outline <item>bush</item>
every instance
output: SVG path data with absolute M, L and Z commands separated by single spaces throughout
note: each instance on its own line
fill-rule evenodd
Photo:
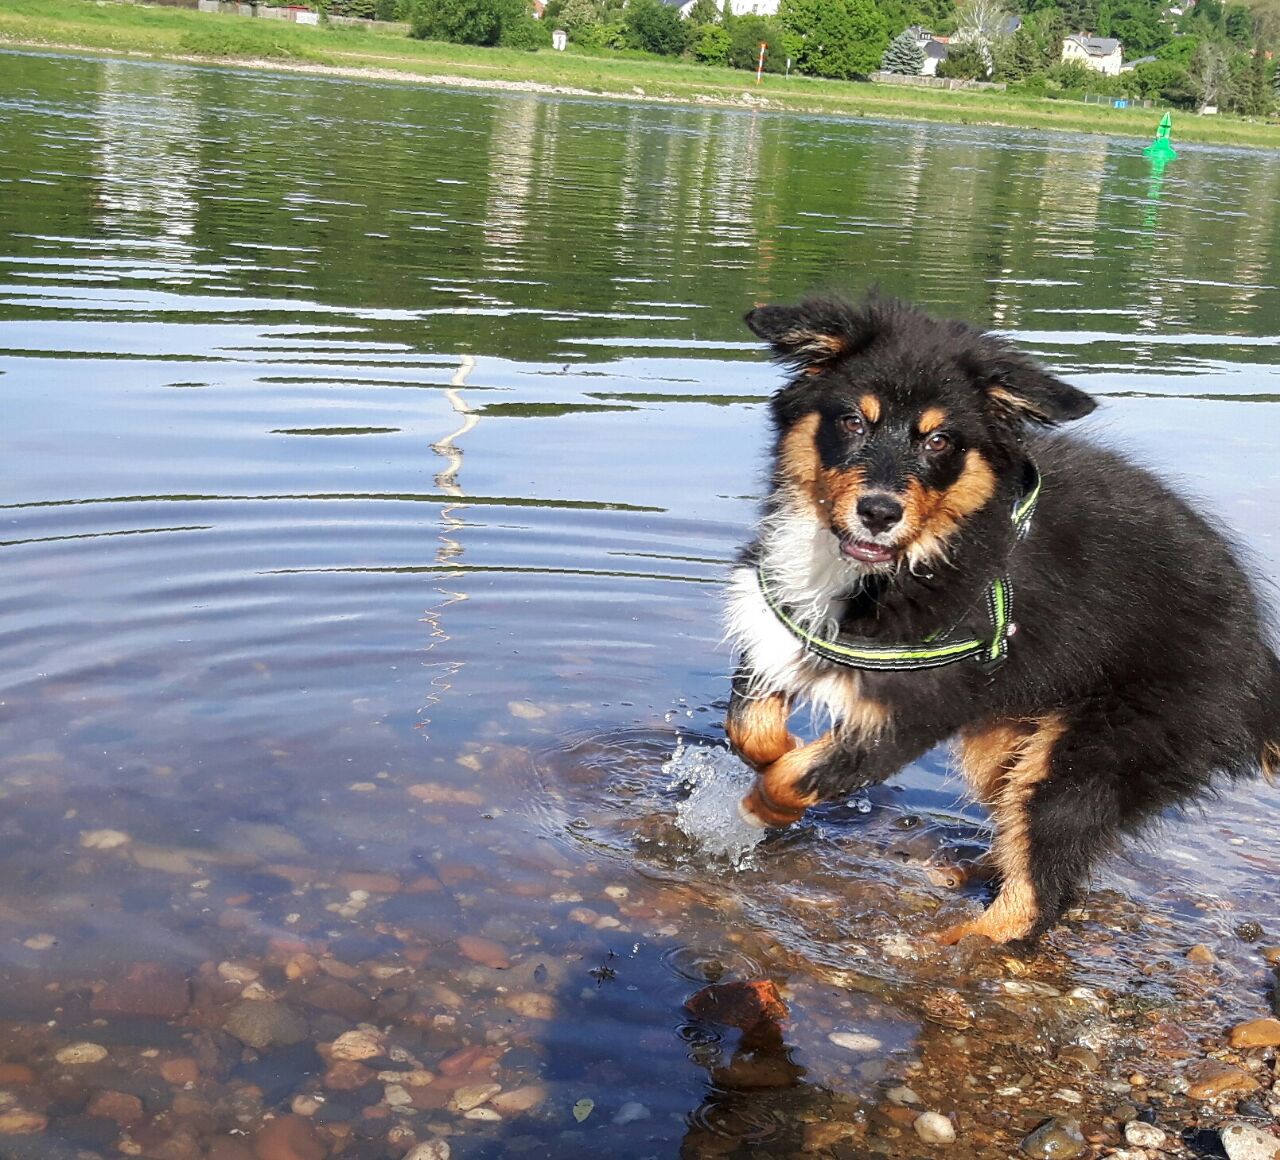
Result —
M 544 21 L 538 20 L 526 13 L 518 18 L 503 25 L 499 40 L 501 46 L 533 52 L 551 46 L 551 29 Z
M 690 49 L 693 58 L 702 63 L 712 65 L 728 65 L 733 41 L 730 32 L 720 24 L 705 24 L 696 30 L 691 40 Z
M 729 64 L 733 67 L 754 72 L 758 66 L 761 42 L 767 45 L 764 66 L 765 73 L 780 73 L 784 71 L 786 54 L 783 45 L 784 36 L 781 26 L 774 20 L 758 15 L 746 15 L 732 19 L 729 26 L 731 41 Z
M 937 76 L 952 79 L 983 80 L 988 79 L 987 60 L 979 45 L 972 42 L 948 45 L 948 56 L 937 66 Z
M 848 79 L 857 76 L 865 76 L 878 69 L 889 40 L 888 23 L 873 0 L 782 0 L 779 10 L 779 21 L 795 46 L 795 65 L 801 71 L 819 76 Z
M 1049 78 L 1062 89 L 1069 92 L 1083 93 L 1087 91 L 1098 91 L 1095 86 L 1103 79 L 1101 75 L 1078 60 L 1056 63 L 1048 72 Z
M 518 22 L 524 15 L 523 0 L 415 0 L 411 16 L 411 35 L 418 38 L 440 40 L 466 44 L 485 45 L 496 45 L 501 38 L 504 26 Z
M 687 31 L 677 10 L 655 0 L 631 0 L 624 17 L 629 46 L 660 55 L 679 55 L 686 45 Z

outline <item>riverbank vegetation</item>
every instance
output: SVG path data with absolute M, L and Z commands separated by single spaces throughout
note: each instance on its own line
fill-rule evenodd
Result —
M 579 42 L 563 52 L 463 45 L 408 37 L 399 31 L 367 27 L 310 26 L 228 15 L 209 15 L 185 9 L 77 0 L 6 0 L 0 7 L 0 40 L 13 44 L 141 53 L 160 57 L 250 62 L 325 69 L 381 77 L 531 88 L 688 103 L 746 105 L 777 110 L 971 124 L 987 124 L 1150 137 L 1156 120 L 1150 110 L 1119 109 L 1039 96 L 1032 92 L 954 92 L 771 73 L 759 87 L 729 66 Z M 1176 140 L 1260 146 L 1280 145 L 1280 130 L 1261 119 L 1180 117 L 1175 132 Z

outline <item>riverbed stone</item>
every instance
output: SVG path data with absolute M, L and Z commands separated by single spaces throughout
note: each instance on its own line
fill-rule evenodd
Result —
M 64 1047 L 55 1053 L 55 1058 L 57 1062 L 67 1066 L 79 1066 L 98 1063 L 106 1059 L 108 1055 L 107 1049 L 99 1044 L 88 1042 L 81 1042 Z
M 927 1111 L 914 1118 L 912 1125 L 917 1136 L 924 1142 L 928 1144 L 944 1146 L 956 1142 L 956 1132 L 954 1126 L 948 1118 L 940 1113 L 932 1111 Z
M 267 1123 L 254 1137 L 253 1148 L 257 1160 L 323 1160 L 328 1154 L 328 1148 L 307 1119 L 294 1115 L 285 1115 Z
M 438 1139 L 419 1144 L 405 1156 L 402 1160 L 451 1160 L 451 1146 L 447 1141 Z
M 456 1110 L 466 1112 L 481 1106 L 487 1102 L 501 1091 L 501 1085 L 495 1084 L 468 1084 L 456 1089 L 450 1102 L 450 1106 Z
M 1136 1120 L 1125 1123 L 1124 1134 L 1126 1142 L 1135 1147 L 1150 1148 L 1163 1148 L 1167 1142 L 1167 1133 L 1155 1125 Z
M 374 1030 L 358 1029 L 343 1034 L 334 1041 L 330 1049 L 331 1058 L 335 1061 L 358 1062 L 381 1056 L 384 1050 L 381 1038 Z
M 46 1115 L 17 1108 L 0 1112 L 0 1135 L 30 1135 L 43 1132 L 49 1122 Z
M 1229 1037 L 1230 1045 L 1235 1048 L 1246 1048 L 1280 1046 L 1280 1019 L 1272 1018 L 1261 1018 L 1239 1024 L 1232 1028 Z
M 1195 1100 L 1210 1100 L 1227 1093 L 1253 1091 L 1259 1087 L 1258 1081 L 1238 1067 L 1216 1059 L 1206 1059 L 1194 1062 L 1185 1069 L 1184 1076 L 1187 1083 L 1186 1095 Z
M 118 977 L 106 981 L 93 997 L 90 1006 L 94 1013 L 108 1016 L 147 1017 L 174 1019 L 186 1014 L 191 1002 L 190 985 L 185 973 L 173 966 L 150 962 L 139 962 L 131 965 Z
M 288 1046 L 303 1041 L 308 1035 L 308 1022 L 288 1005 L 271 1000 L 240 1000 L 228 1010 L 223 1026 L 227 1032 L 248 1046 L 261 1050 L 274 1046 Z
M 1077 1121 L 1051 1118 L 1040 1125 L 1023 1140 L 1020 1147 L 1023 1154 L 1036 1160 L 1066 1160 L 1083 1155 L 1088 1146 L 1080 1126 Z
M 1234 1123 L 1221 1128 L 1220 1135 L 1222 1144 L 1230 1160 L 1280 1160 L 1280 1139 L 1245 1123 Z
M 89 1103 L 86 1110 L 88 1115 L 106 1118 L 114 1121 L 122 1127 L 138 1122 L 144 1115 L 144 1108 L 141 1099 L 129 1093 L 109 1090 L 97 1092 Z

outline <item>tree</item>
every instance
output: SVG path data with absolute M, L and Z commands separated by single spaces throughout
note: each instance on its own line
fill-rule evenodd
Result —
M 908 30 L 902 32 L 892 41 L 882 57 L 881 66 L 883 71 L 900 75 L 919 76 L 923 67 L 925 58 L 924 51 L 914 34 Z
M 987 58 L 979 44 L 974 42 L 958 43 L 952 42 L 948 47 L 947 57 L 938 64 L 937 76 L 953 79 L 986 80 L 989 75 Z
M 951 39 L 952 45 L 975 45 L 982 57 L 983 69 L 978 79 L 986 79 L 994 72 L 996 49 L 1009 35 L 1010 15 L 999 0 L 965 0 L 958 12 L 956 31 Z
M 782 46 L 784 36 L 780 24 L 774 20 L 759 15 L 749 14 L 733 19 L 728 30 L 730 35 L 729 63 L 732 67 L 753 71 L 758 67 L 761 42 L 767 45 L 763 71 L 773 73 L 782 72 L 785 66 L 785 51 Z
M 562 27 L 570 36 L 576 39 L 576 35 L 588 26 L 600 24 L 600 17 L 594 0 L 565 0 L 558 16 L 558 26 Z
M 720 9 L 715 0 L 695 0 L 687 19 L 691 26 L 698 27 L 717 23 L 720 18 Z
M 524 0 L 416 0 L 411 13 L 411 35 L 418 38 L 451 41 L 457 43 L 484 45 L 495 45 L 501 37 L 504 25 L 515 23 L 524 15 Z
M 677 10 L 656 0 L 631 0 L 624 17 L 629 46 L 660 55 L 677 55 L 683 51 L 687 38 L 687 31 Z
M 1224 29 L 1226 36 L 1238 46 L 1243 47 L 1248 46 L 1254 35 L 1254 21 L 1249 9 L 1243 4 L 1234 3 L 1226 6 L 1224 13 Z
M 730 31 L 720 24 L 705 24 L 695 29 L 691 37 L 690 50 L 694 58 L 703 64 L 720 65 L 728 65 L 732 39 Z
M 1160 99 L 1181 108 L 1193 108 L 1197 99 L 1195 87 L 1186 68 L 1173 61 L 1158 60 L 1138 65 L 1123 77 L 1129 92 L 1144 99 Z
M 1197 48 L 1189 71 L 1201 106 L 1218 106 L 1221 102 L 1231 74 L 1227 55 L 1219 45 L 1206 41 Z
M 1021 27 L 1010 37 L 997 46 L 995 56 L 995 73 L 1001 80 L 1014 81 L 1025 79 L 1042 71 L 1044 67 L 1042 51 L 1033 34 L 1027 28 Z
M 782 0 L 778 19 L 793 41 L 796 67 L 801 71 L 820 76 L 842 78 L 867 75 L 877 69 L 889 39 L 887 23 L 873 0 Z

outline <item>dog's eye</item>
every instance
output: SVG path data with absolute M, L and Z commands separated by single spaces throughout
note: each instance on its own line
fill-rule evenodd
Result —
M 950 448 L 952 441 L 949 436 L 941 432 L 933 432 L 926 437 L 923 443 L 924 448 L 928 453 L 937 454 L 943 452 Z
M 837 422 L 842 430 L 849 434 L 861 437 L 866 434 L 866 425 L 862 415 L 855 413 L 843 415 Z

